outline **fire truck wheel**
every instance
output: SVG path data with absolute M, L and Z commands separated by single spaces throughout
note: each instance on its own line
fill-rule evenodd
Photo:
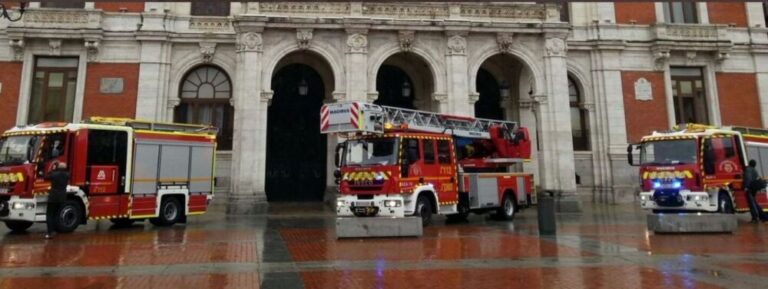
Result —
M 150 219 L 151 223 L 156 226 L 170 226 L 176 223 L 179 219 L 181 215 L 182 211 L 181 206 L 177 198 L 169 197 L 164 199 L 161 205 L 159 217 Z
M 425 226 L 429 225 L 431 223 L 432 211 L 431 204 L 429 199 L 426 195 L 422 195 L 417 198 L 417 201 L 415 211 L 415 216 L 420 216 L 422 220 L 422 225 Z
M 736 213 L 734 211 L 732 202 L 728 193 L 723 191 L 721 191 L 718 195 L 718 212 L 721 213 L 728 214 L 732 214 Z
M 501 207 L 497 211 L 495 215 L 498 219 L 503 220 L 512 220 L 516 213 L 517 209 L 515 205 L 514 199 L 510 193 L 504 195 L 502 200 Z
M 128 227 L 132 225 L 136 220 L 135 219 L 121 218 L 116 218 L 114 219 L 110 219 L 111 222 L 117 227 Z
M 5 226 L 13 232 L 23 232 L 25 231 L 33 225 L 33 222 L 23 221 L 5 221 Z
M 60 233 L 69 233 L 75 230 L 82 222 L 83 214 L 83 210 L 79 203 L 69 200 L 61 204 L 61 206 L 57 215 L 58 219 L 56 221 L 56 231 Z

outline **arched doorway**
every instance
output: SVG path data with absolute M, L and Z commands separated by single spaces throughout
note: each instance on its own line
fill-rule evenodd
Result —
M 479 118 L 495 119 L 500 120 L 504 120 L 504 111 L 501 106 L 501 94 L 509 94 L 509 88 L 505 81 L 500 85 L 494 76 L 487 70 L 481 67 L 478 73 L 476 82 L 479 98 L 475 105 L 475 116 Z
M 376 89 L 378 93 L 378 97 L 374 104 L 412 109 L 433 110 L 433 105 L 432 95 L 434 88 L 432 74 L 426 62 L 420 57 L 412 53 L 398 53 L 387 58 L 379 68 L 377 73 L 376 82 Z
M 327 94 L 326 83 L 321 75 L 325 68 L 317 69 L 301 60 L 307 56 L 308 52 L 300 52 L 299 55 L 287 56 L 279 63 L 273 76 L 271 86 L 274 94 L 268 109 L 267 133 L 266 178 L 265 188 L 268 202 L 301 202 L 322 201 L 326 186 L 327 137 L 319 133 L 319 111 Z

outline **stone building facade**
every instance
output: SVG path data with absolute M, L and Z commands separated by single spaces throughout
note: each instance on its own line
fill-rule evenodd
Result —
M 319 106 L 326 102 L 358 100 L 463 115 L 514 120 L 530 128 L 537 143 L 533 159 L 521 169 L 535 173 L 538 188 L 563 192 L 567 198 L 605 202 L 633 201 L 637 182 L 636 170 L 626 164 L 626 146 L 643 135 L 682 122 L 703 122 L 718 125 L 768 126 L 768 48 L 768 34 L 763 3 L 611 2 L 558 4 L 478 2 L 386 3 L 340 2 L 235 2 L 220 4 L 185 2 L 68 2 L 64 4 L 33 2 L 21 21 L 0 20 L 0 124 L 2 128 L 42 121 L 77 121 L 92 116 L 114 116 L 166 121 L 205 122 L 221 127 L 217 167 L 217 186 L 237 201 L 303 201 L 327 199 L 334 192 L 332 155 L 338 139 L 319 135 Z

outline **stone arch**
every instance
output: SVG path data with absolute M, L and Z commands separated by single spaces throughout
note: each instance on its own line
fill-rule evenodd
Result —
M 594 100 L 591 88 L 591 83 L 589 80 L 588 74 L 578 65 L 570 61 L 567 62 L 568 77 L 574 79 L 576 84 L 580 90 L 582 97 L 582 103 L 593 103 Z
M 523 64 L 523 69 L 528 69 L 533 75 L 533 94 L 535 95 L 544 91 L 544 75 L 541 68 L 536 65 L 534 54 L 527 48 L 519 44 L 515 44 L 509 52 L 509 54 L 515 57 L 519 62 Z M 473 94 L 477 92 L 476 83 L 477 74 L 482 64 L 490 58 L 502 53 L 494 42 L 494 45 L 487 45 L 481 48 L 477 52 L 477 56 L 474 61 L 469 64 L 469 93 Z
M 216 55 L 211 62 L 205 63 L 199 54 L 195 53 L 191 53 L 186 55 L 176 62 L 178 66 L 173 66 L 170 72 L 169 83 L 164 101 L 165 105 L 165 114 L 162 118 L 166 121 L 171 121 L 173 117 L 173 110 L 176 103 L 180 102 L 179 93 L 180 87 L 179 85 L 186 75 L 189 72 L 197 67 L 204 65 L 209 65 L 217 67 L 222 70 L 228 75 L 233 87 L 236 86 L 235 61 L 230 58 Z M 233 99 L 235 97 L 233 93 Z
M 414 47 L 407 53 L 411 53 L 422 59 L 430 70 L 433 83 L 433 94 L 444 93 L 446 85 L 445 72 L 444 68 L 439 64 L 443 62 L 437 60 L 438 58 L 434 56 L 427 50 L 418 47 Z M 373 53 L 369 54 L 369 63 L 371 63 L 368 68 L 368 92 L 376 92 L 376 79 L 379 69 L 387 59 L 394 55 L 402 52 L 398 44 L 396 42 L 387 44 Z
M 264 66 L 264 72 L 262 76 L 263 91 L 272 91 L 271 80 L 281 61 L 287 56 L 294 53 L 304 51 L 315 54 L 321 58 L 330 68 L 332 75 L 334 81 L 330 84 L 333 88 L 333 93 L 342 90 L 346 87 L 345 82 L 344 67 L 337 61 L 344 58 L 336 56 L 332 52 L 334 49 L 323 42 L 317 41 L 313 41 L 311 46 L 305 50 L 300 49 L 296 43 L 288 41 L 281 41 L 269 50 L 278 52 L 273 55 L 269 55 L 268 61 Z M 332 97 L 330 95 L 325 97 Z

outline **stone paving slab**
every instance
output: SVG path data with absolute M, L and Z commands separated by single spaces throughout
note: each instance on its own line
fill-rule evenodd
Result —
M 648 230 L 658 233 L 731 233 L 738 227 L 737 215 L 731 214 L 686 213 L 679 214 L 648 214 L 646 217 Z
M 337 238 L 365 238 L 388 237 L 417 237 L 423 235 L 421 218 L 417 217 L 390 218 L 386 217 L 337 217 L 335 226 Z

